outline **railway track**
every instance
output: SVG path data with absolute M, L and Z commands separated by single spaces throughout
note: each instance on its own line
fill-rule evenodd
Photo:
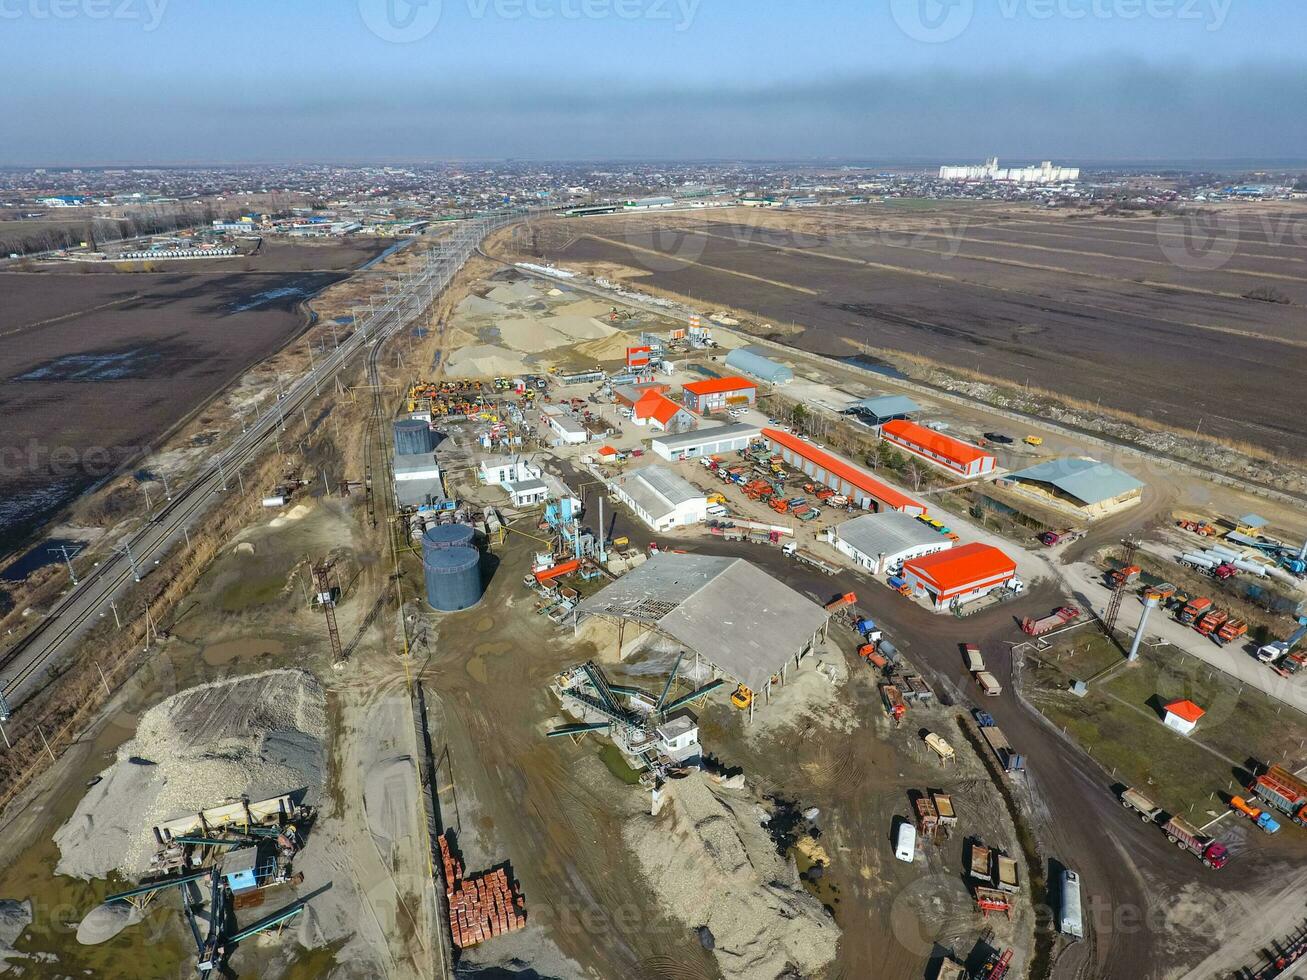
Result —
M 470 221 L 429 253 L 422 269 L 386 284 L 380 306 L 372 306 L 343 344 L 295 381 L 191 482 L 177 490 L 166 506 L 124 539 L 124 549 L 102 560 L 64 595 L 43 621 L 0 655 L 0 688 L 14 713 L 49 681 L 47 671 L 70 653 L 76 640 L 105 613 L 105 606 L 125 597 L 169 551 L 189 535 L 190 527 L 212 509 L 236 481 L 244 492 L 241 469 L 285 429 L 285 418 L 307 405 L 359 352 L 370 346 L 369 371 L 376 373 L 376 355 L 384 341 L 400 331 L 430 306 L 488 233 L 523 216 L 526 212 L 518 210 L 487 214 Z

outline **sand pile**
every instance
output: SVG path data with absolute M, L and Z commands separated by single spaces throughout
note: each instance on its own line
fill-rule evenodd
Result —
M 22 934 L 33 921 L 32 904 L 30 900 L 5 900 L 0 900 L 0 973 L 5 973 L 9 968 L 9 961 L 27 959 L 29 955 L 15 950 L 14 945 Z
M 700 774 L 668 783 L 670 800 L 659 815 L 629 822 L 623 834 L 668 912 L 692 929 L 707 927 L 714 940 L 714 954 L 725 977 L 753 980 L 770 980 L 796 968 L 800 975 L 812 975 L 835 958 L 839 930 L 818 901 L 802 889 L 794 864 L 780 857 L 759 820 L 757 803 L 742 794 L 714 790 Z
M 625 333 L 618 332 L 604 338 L 580 344 L 575 348 L 575 353 L 579 356 L 597 361 L 604 361 L 624 359 L 626 355 L 627 347 L 633 343 L 631 336 Z
M 316 800 L 322 786 L 326 729 L 325 696 L 317 680 L 305 671 L 277 670 L 190 688 L 154 706 L 141 717 L 136 736 L 119 748 L 117 760 L 80 802 L 70 819 L 54 835 L 62 855 L 55 871 L 75 877 L 104 877 L 114 869 L 131 878 L 145 872 L 154 849 L 153 827 L 164 821 L 245 796 L 262 799 L 305 788 L 307 802 Z
M 126 928 L 143 920 L 143 912 L 125 901 L 117 901 L 96 906 L 85 916 L 77 928 L 76 937 L 81 945 L 96 945 L 110 940 Z
M 446 374 L 451 377 L 485 377 L 510 376 L 521 373 L 526 369 L 525 358 L 503 347 L 490 345 L 478 345 L 461 348 L 448 358 L 446 365 Z

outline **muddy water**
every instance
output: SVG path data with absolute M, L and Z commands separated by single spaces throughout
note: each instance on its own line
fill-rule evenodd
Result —
M 279 657 L 286 650 L 286 644 L 281 641 L 263 638 L 241 638 L 204 646 L 201 655 L 203 661 L 211 666 L 222 667 Z

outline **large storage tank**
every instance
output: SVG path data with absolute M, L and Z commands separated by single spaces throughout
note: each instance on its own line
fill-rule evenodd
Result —
M 432 608 L 441 611 L 455 611 L 468 608 L 478 603 L 482 595 L 481 571 L 480 567 L 481 555 L 476 548 L 461 546 L 428 548 L 424 537 L 423 565 L 427 599 Z
M 434 434 L 428 423 L 419 419 L 400 419 L 393 422 L 393 434 L 395 451 L 399 455 L 416 455 L 434 452 L 435 446 Z
M 458 547 L 472 547 L 474 543 L 475 531 L 471 525 L 456 523 L 426 527 L 423 537 L 423 543 L 424 551 Z

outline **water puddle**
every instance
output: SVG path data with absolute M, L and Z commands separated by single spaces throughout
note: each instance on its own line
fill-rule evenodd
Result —
M 212 666 L 225 666 L 251 660 L 262 656 L 275 657 L 285 652 L 286 646 L 283 641 L 261 638 L 241 638 L 204 646 L 201 655 L 203 661 Z

